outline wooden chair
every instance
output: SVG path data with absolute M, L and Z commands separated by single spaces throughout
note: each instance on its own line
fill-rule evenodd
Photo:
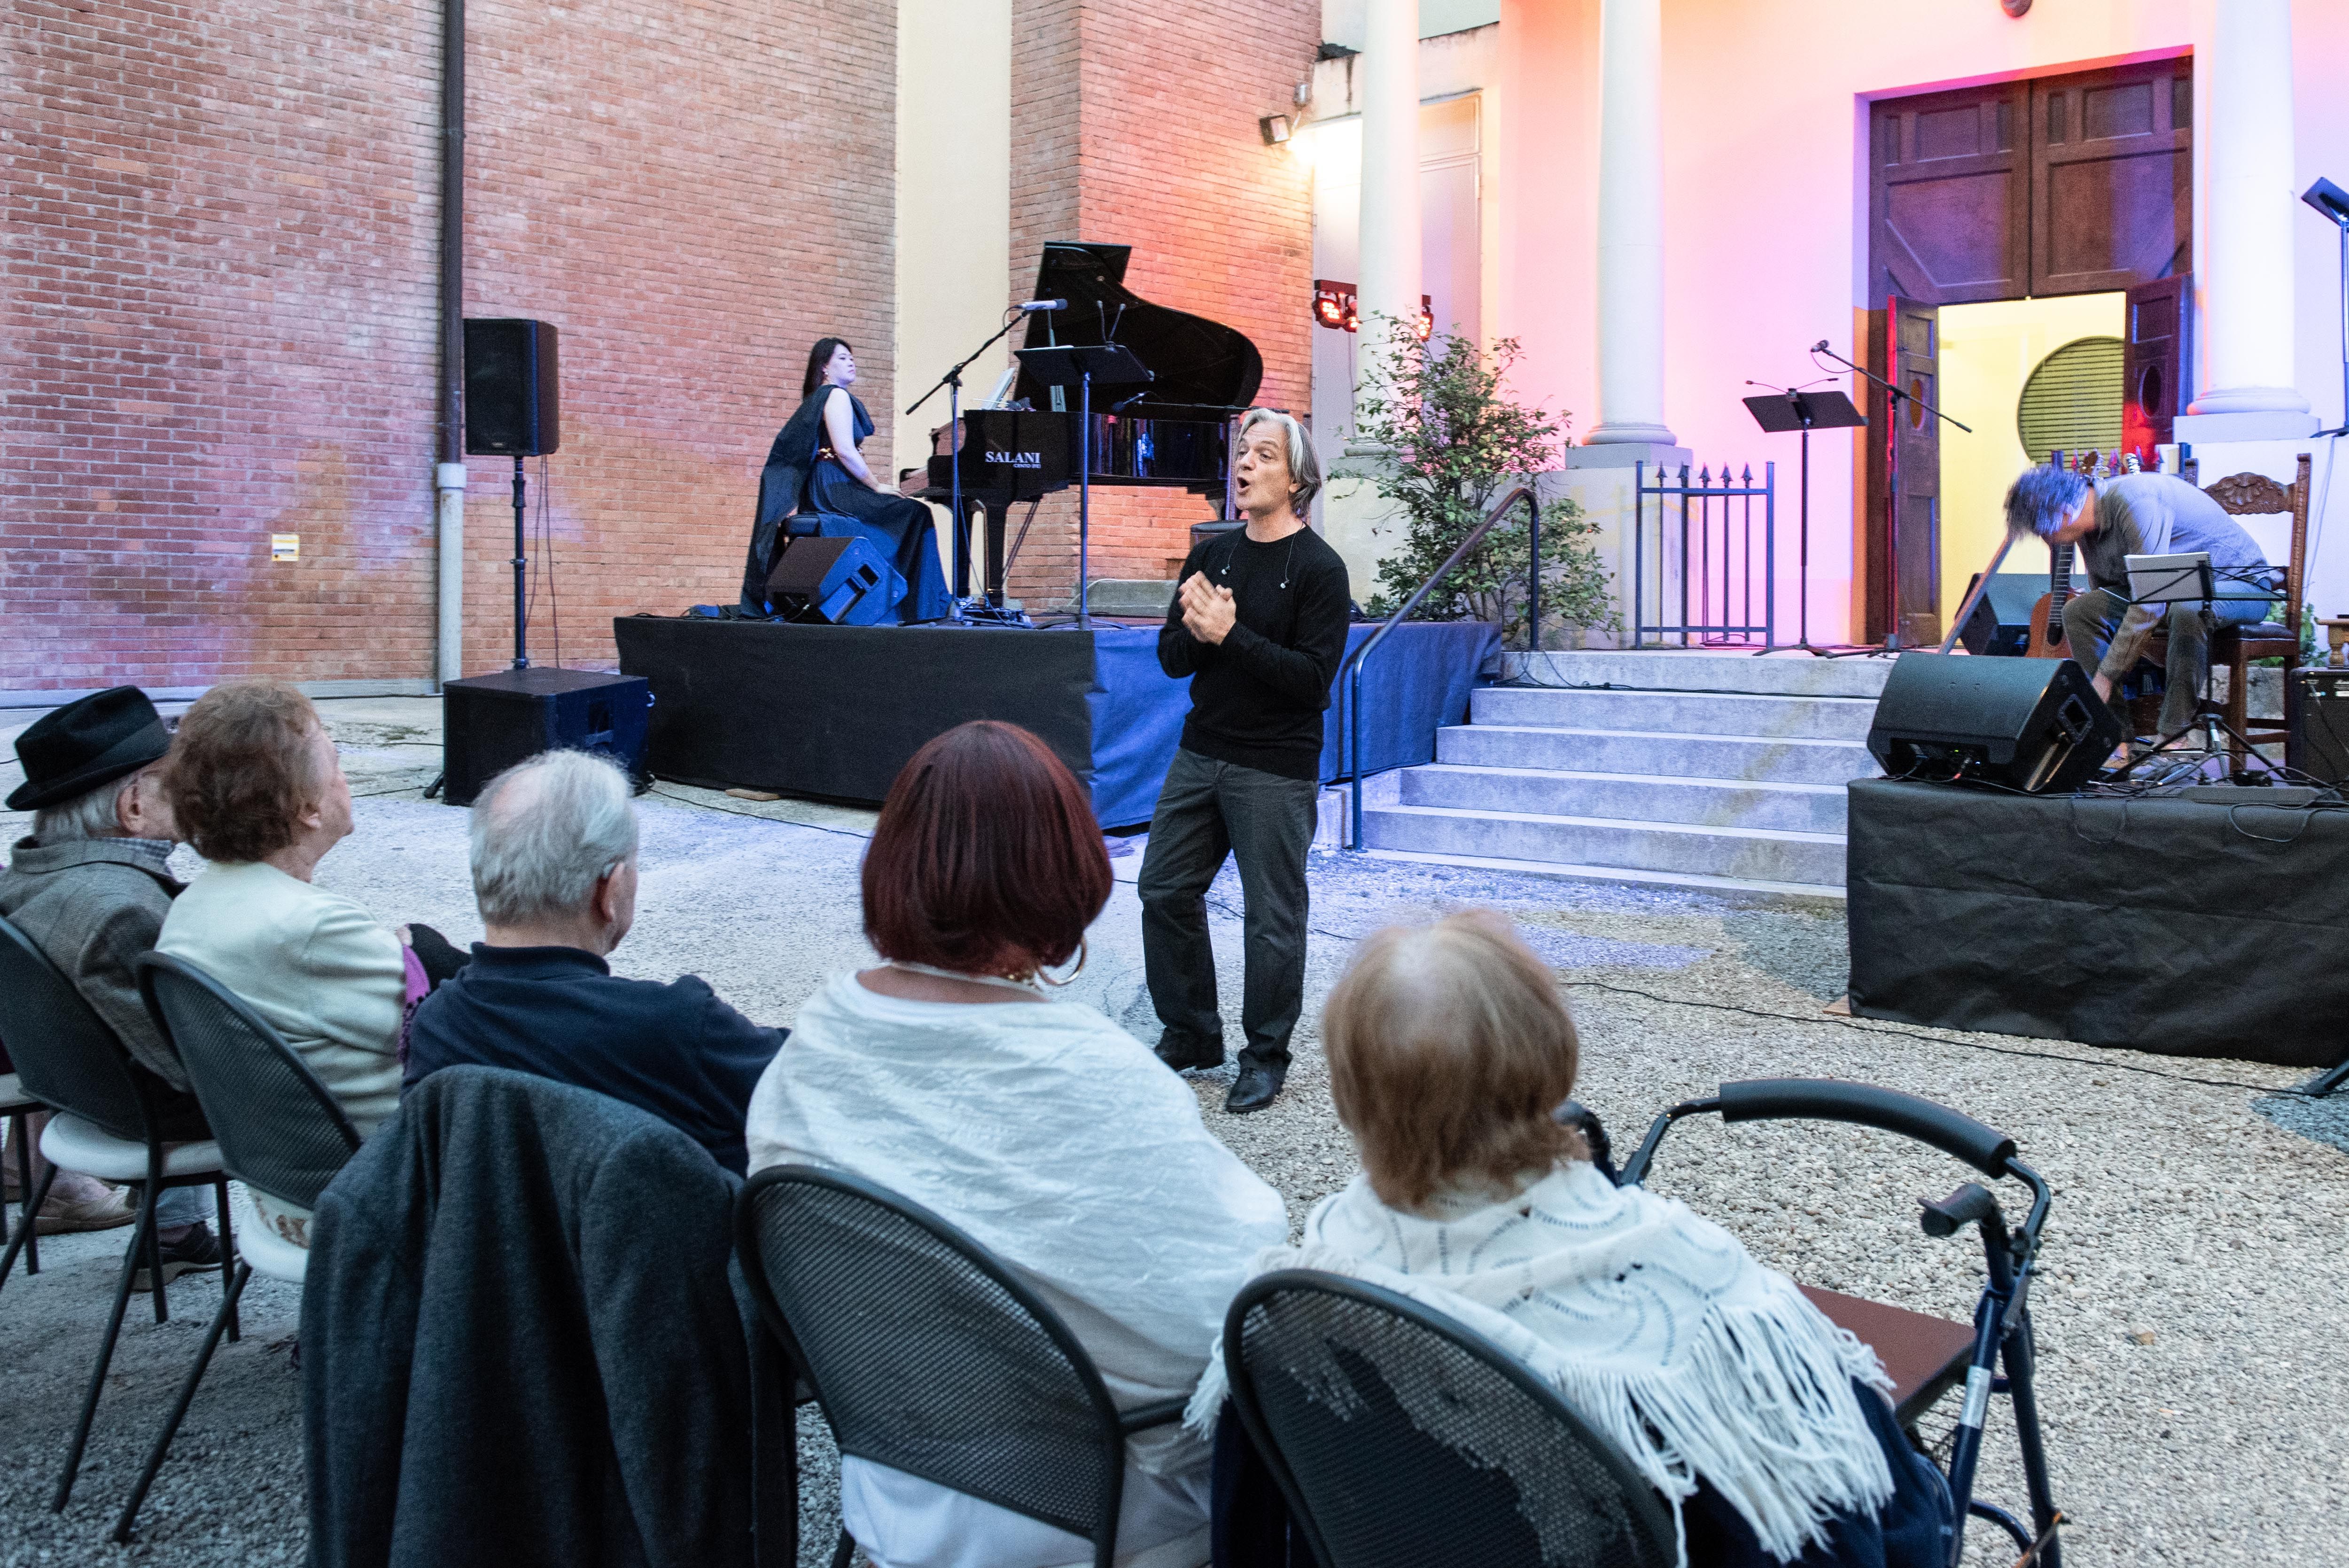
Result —
M 2290 732 L 2293 694 L 2292 673 L 2301 660 L 2300 628 L 2303 614 L 2312 464 L 2310 454 L 2299 456 L 2295 480 L 2287 486 L 2257 472 L 2238 472 L 2212 483 L 2205 490 L 2230 516 L 2261 516 L 2289 513 L 2292 522 L 2283 597 L 2284 621 L 2217 627 L 2209 644 L 2211 665 L 2229 670 L 2228 694 L 2216 709 L 2233 731 L 2228 742 L 2232 769 L 2240 773 L 2249 763 L 2249 746 L 2286 741 Z M 2284 713 L 2281 718 L 2251 717 L 2247 713 L 2251 663 L 2270 656 L 2283 659 Z M 2167 634 L 2158 633 L 2148 640 L 2142 657 L 2158 666 L 2167 666 Z M 2197 465 L 2188 462 L 2182 476 L 2199 484 Z

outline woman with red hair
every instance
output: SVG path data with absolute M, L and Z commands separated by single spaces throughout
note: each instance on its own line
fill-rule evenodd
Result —
M 808 1001 L 753 1096 L 747 1130 L 751 1171 L 783 1162 L 816 1163 L 862 1175 L 946 1217 L 999 1257 L 1072 1326 L 1121 1408 L 1188 1393 L 1204 1369 L 1226 1306 L 1257 1251 L 1287 1240 L 1282 1200 L 1205 1130 L 1193 1091 L 1099 1009 L 1050 997 L 1049 971 L 1082 959 L 1085 934 L 1113 886 L 1106 851 L 1082 786 L 1038 738 L 1012 725 L 978 720 L 932 740 L 899 773 L 881 812 L 862 871 L 865 934 L 884 964 L 833 977 Z M 843 1522 L 881 1568 L 1043 1568 L 1091 1560 L 1081 1538 L 876 1463 L 846 1456 L 841 1476 Z M 1131 1440 L 1117 1560 L 1180 1568 L 1206 1561 L 1208 1445 L 1172 1425 Z

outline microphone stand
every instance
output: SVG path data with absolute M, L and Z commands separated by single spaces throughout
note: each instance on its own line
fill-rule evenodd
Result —
M 949 391 L 950 490 L 957 560 L 956 603 L 950 619 L 958 622 L 969 619 L 969 545 L 968 521 L 962 503 L 960 481 L 960 454 L 963 439 L 959 406 L 962 372 L 1027 317 L 1027 312 L 1014 311 L 998 331 L 948 371 L 904 412 L 909 418 L 943 387 Z M 1000 584 L 989 585 L 999 593 Z
M 1905 399 L 1930 415 L 1971 435 L 1971 428 L 1907 390 L 1838 355 L 1828 347 L 1828 340 L 1821 339 L 1811 349 L 1814 364 L 1821 354 L 1883 388 L 1888 395 L 1888 418 L 1896 430 L 1899 403 Z M 1869 646 L 1864 651 L 1870 655 L 1899 651 L 1900 634 L 1898 617 L 1899 569 L 1897 561 L 1891 562 L 1889 574 L 1894 603 L 1894 624 L 1882 646 Z M 1848 654 L 1829 654 L 1823 656 L 1853 656 Z

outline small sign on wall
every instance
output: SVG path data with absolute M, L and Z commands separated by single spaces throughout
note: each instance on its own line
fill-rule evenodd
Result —
M 291 562 L 299 561 L 299 535 L 295 533 L 273 533 L 270 537 L 270 553 L 273 562 Z

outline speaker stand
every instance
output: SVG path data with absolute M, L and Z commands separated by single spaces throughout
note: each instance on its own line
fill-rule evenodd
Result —
M 515 652 L 512 667 L 516 670 L 527 669 L 529 665 L 526 646 L 526 483 L 524 457 L 518 455 L 513 458 L 512 502 L 514 513 L 513 597 L 514 612 Z

